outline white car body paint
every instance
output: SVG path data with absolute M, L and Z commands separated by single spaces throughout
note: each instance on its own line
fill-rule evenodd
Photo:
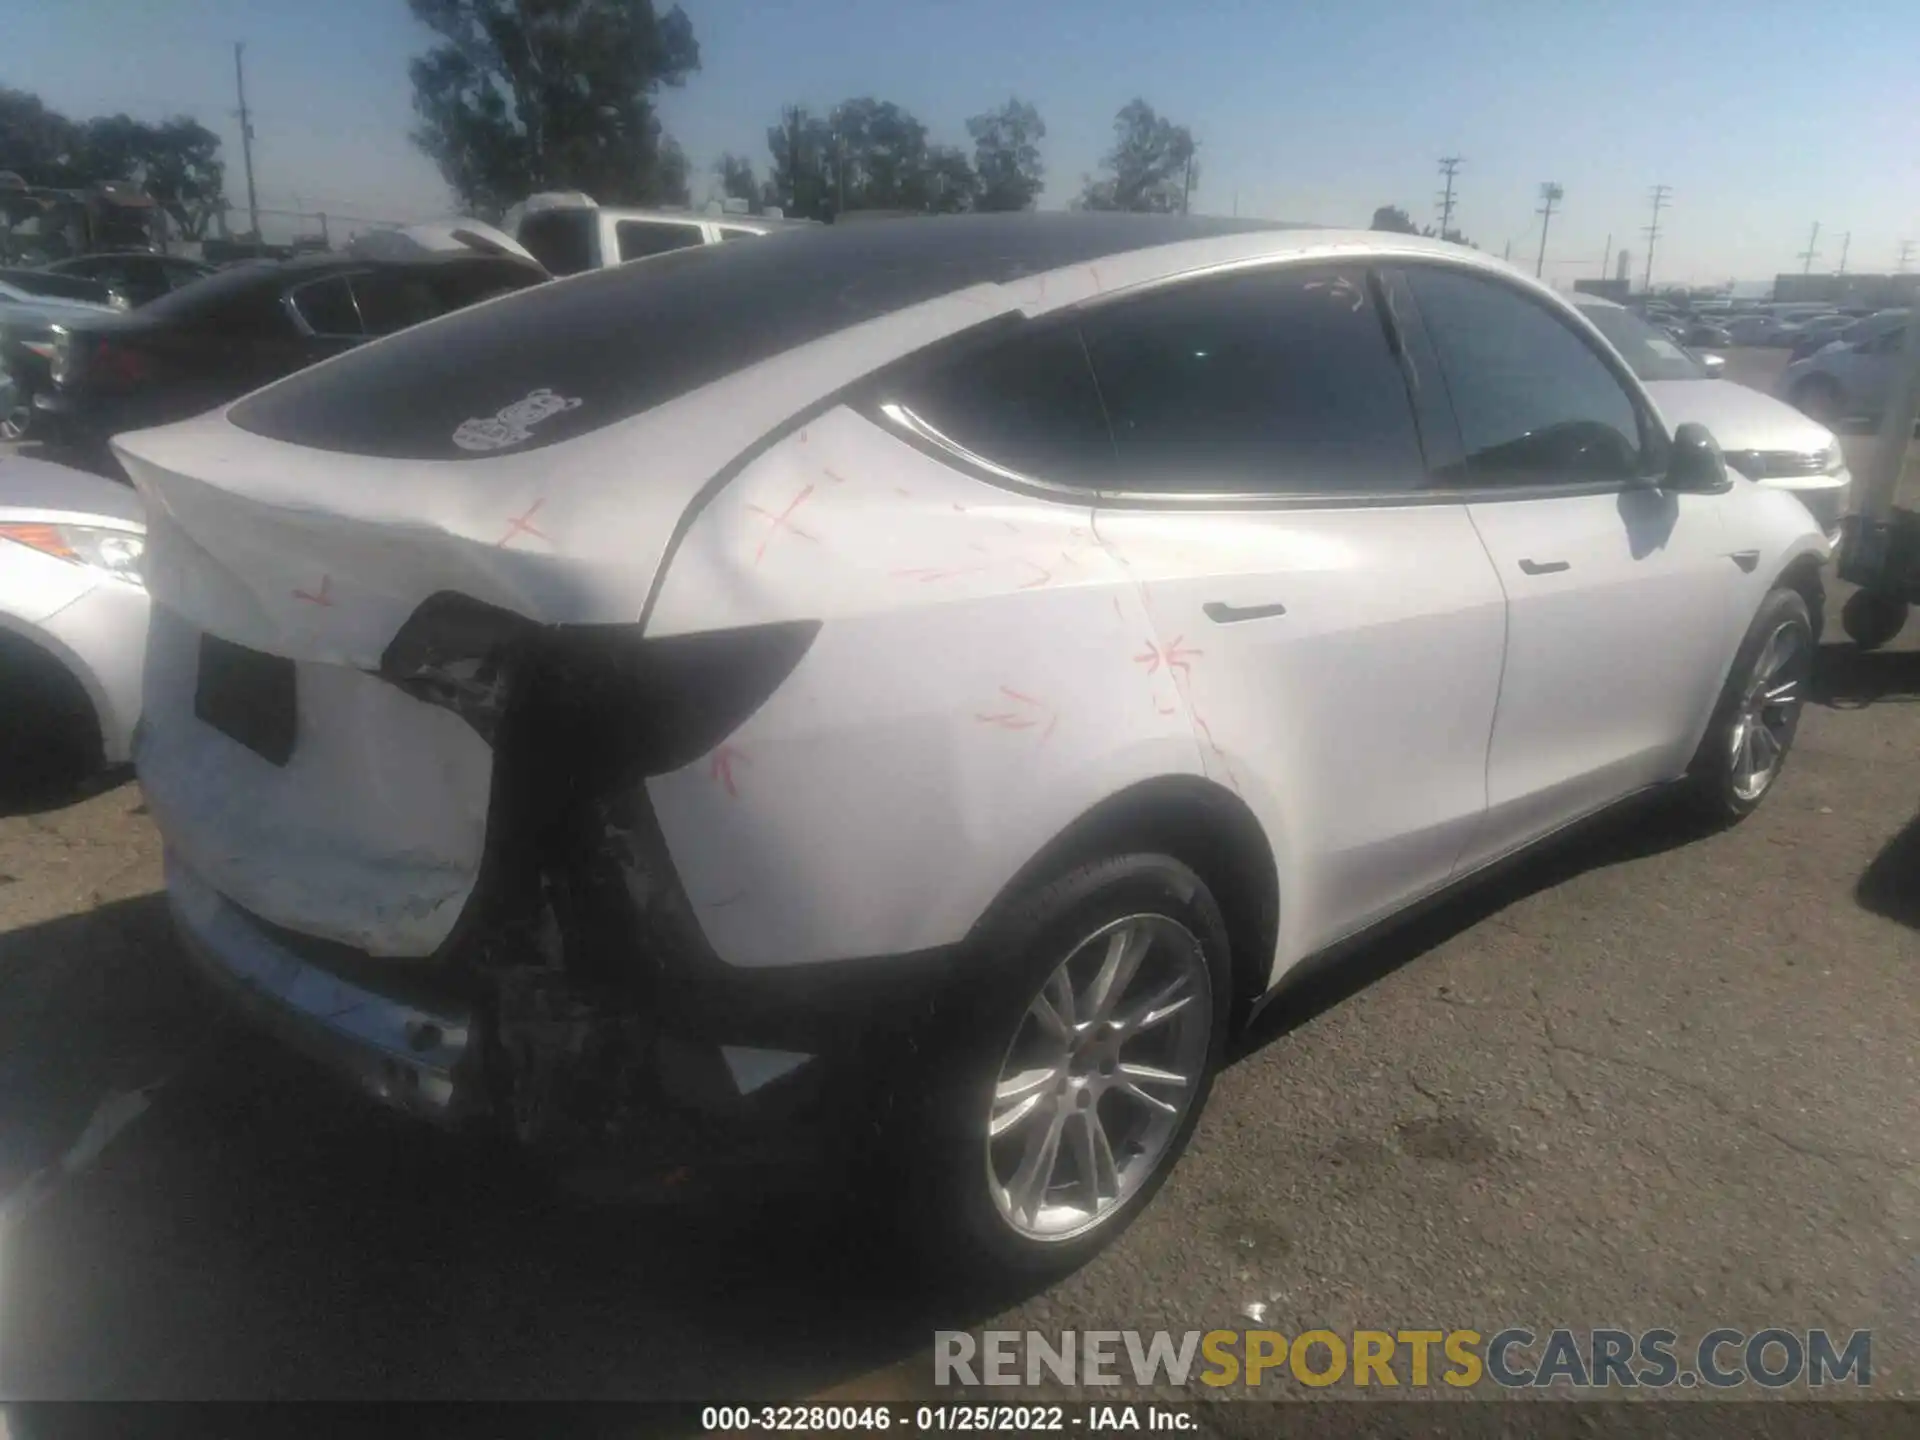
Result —
M 1739 483 L 1728 496 L 1625 495 L 1253 512 L 1151 512 L 1008 490 L 942 463 L 834 397 L 887 363 L 998 314 L 1041 315 L 1095 296 L 1275 259 L 1424 257 L 1511 273 L 1482 257 L 1411 237 L 1261 232 L 1182 242 L 957 292 L 827 335 L 640 414 L 553 446 L 460 461 L 376 459 L 280 443 L 237 428 L 221 413 L 115 442 L 155 513 L 148 582 L 171 619 L 155 626 L 143 771 L 167 842 L 222 893 L 271 921 L 385 956 L 426 956 L 445 938 L 474 884 L 484 840 L 492 754 L 458 719 L 365 673 L 425 598 L 452 590 L 544 623 L 646 623 L 651 638 L 810 618 L 823 628 L 787 681 L 716 749 L 646 785 L 675 868 L 710 946 L 727 965 L 760 969 L 910 952 L 959 942 L 1020 868 L 1081 814 L 1131 785 L 1170 776 L 1203 778 L 1241 795 L 1264 829 L 1280 872 L 1282 922 L 1269 974 L 1564 819 L 1684 767 L 1759 594 L 1794 558 L 1825 546 L 1791 499 Z M 301 750 L 277 769 L 194 720 L 189 642 L 201 630 L 299 663 Z M 484 417 L 522 398 L 474 378 L 471 414 Z M 1206 605 L 1286 606 L 1286 615 L 1217 624 Z M 1570 563 L 1542 584 L 1521 583 L 1519 559 Z M 1515 280 L 1545 304 L 1576 313 L 1538 284 Z M 1728 557 L 1759 551 L 1750 576 Z
M 93 708 L 105 764 L 120 764 L 129 758 L 132 734 L 141 712 L 141 684 L 150 602 L 143 588 L 106 572 L 0 538 L 0 629 L 21 637 L 59 662 L 83 688 Z M 140 535 L 144 529 L 141 499 L 122 484 L 48 461 L 0 455 L 0 523 L 73 525 Z

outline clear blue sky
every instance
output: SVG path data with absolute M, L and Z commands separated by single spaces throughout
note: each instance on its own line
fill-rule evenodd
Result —
M 1819 268 L 1832 269 L 1851 230 L 1850 271 L 1891 269 L 1901 239 L 1920 241 L 1920 3 L 1868 0 L 1827 8 L 1779 1 L 1349 0 L 1295 5 L 1273 0 L 808 0 L 687 0 L 704 69 L 662 101 L 663 119 L 702 171 L 725 149 L 744 151 L 764 170 L 766 129 L 787 101 L 823 109 L 847 95 L 876 94 L 912 109 L 941 141 L 964 142 L 964 118 L 1016 94 L 1034 101 L 1047 121 L 1045 207 L 1063 207 L 1108 146 L 1113 112 L 1137 94 L 1196 133 L 1202 150 L 1196 209 L 1365 226 L 1376 204 L 1401 203 L 1423 222 L 1433 220 L 1437 156 L 1463 154 L 1456 223 L 1482 247 L 1532 265 L 1538 243 L 1537 186 L 1552 179 L 1566 188 L 1547 243 L 1548 278 L 1597 274 L 1608 237 L 1642 266 L 1649 186 L 1674 187 L 1656 262 L 1657 280 L 1759 279 L 1798 265 L 1812 221 L 1822 222 Z M 411 148 L 407 60 L 431 43 L 400 0 L 0 0 L 0 79 L 76 116 L 123 110 L 146 119 L 185 111 L 225 136 L 230 196 L 242 195 L 230 43 L 245 39 L 261 203 L 401 219 L 445 213 L 450 201 L 432 166 Z

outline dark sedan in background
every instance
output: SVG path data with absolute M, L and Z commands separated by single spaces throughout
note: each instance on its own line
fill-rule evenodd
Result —
M 105 441 L 114 434 L 188 418 L 361 343 L 548 278 L 539 265 L 507 255 L 445 254 L 398 262 L 329 255 L 224 269 L 129 313 L 92 315 L 56 325 L 45 358 L 28 351 L 5 356 L 17 386 L 31 395 L 35 435 L 73 448 L 94 459 L 108 460 Z
M 189 283 L 215 273 L 216 267 L 194 259 L 146 252 L 103 252 L 57 261 L 43 268 L 48 273 L 89 280 L 124 298 L 129 307 L 138 308 Z

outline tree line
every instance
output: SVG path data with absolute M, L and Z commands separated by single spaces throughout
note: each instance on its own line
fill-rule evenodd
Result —
M 28 185 L 72 190 L 103 183 L 129 183 L 148 195 L 170 218 L 176 233 L 187 239 L 204 239 L 226 206 L 219 136 L 184 115 L 150 125 L 119 114 L 76 121 L 47 107 L 35 94 L 0 87 L 0 165 Z
M 662 89 L 682 86 L 701 66 L 691 20 L 677 4 L 661 14 L 649 0 L 408 0 L 412 12 L 440 41 L 410 65 L 419 125 L 413 136 L 466 208 L 495 218 L 517 201 L 539 191 L 581 190 L 606 203 L 688 205 L 694 185 L 686 155 L 659 122 L 655 100 Z M 896 102 L 869 96 L 848 99 L 821 113 L 790 104 L 768 128 L 764 177 L 750 156 L 728 153 L 715 164 L 712 182 L 718 194 L 761 208 L 824 221 L 851 210 L 930 214 L 1031 209 L 1046 182 L 1039 148 L 1047 129 L 1036 107 L 1018 97 L 966 120 L 967 146 L 938 142 L 920 120 Z M 1136 98 L 1114 118 L 1114 143 L 1097 175 L 1085 177 L 1077 204 L 1089 210 L 1184 211 L 1199 176 L 1194 136 Z

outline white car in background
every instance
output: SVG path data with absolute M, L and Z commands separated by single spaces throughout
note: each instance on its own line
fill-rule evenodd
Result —
M 421 1118 L 496 1126 L 557 1157 L 624 1139 L 660 1164 L 799 1149 L 883 1167 L 896 1210 L 959 1262 L 1032 1273 L 1073 1267 L 1141 1210 L 1186 1145 L 1230 1038 L 1297 968 L 1625 797 L 1674 783 L 1722 822 L 1751 813 L 1782 773 L 1815 645 L 1827 543 L 1790 495 L 1732 479 L 1705 430 L 1668 431 L 1651 396 L 1580 313 L 1534 281 L 1467 248 L 1412 237 L 1161 216 L 988 215 L 811 229 L 764 244 L 713 245 L 539 287 L 374 342 L 193 421 L 118 437 L 115 450 L 149 500 L 153 619 L 138 769 L 166 846 L 169 898 L 190 953 L 248 1007 L 371 1093 Z
M 126 485 L 44 461 L 0 453 L 0 698 L 0 792 L 58 786 L 100 766 L 126 762 L 139 713 L 149 605 L 140 570 L 144 541 L 144 509 L 138 494 Z
M 1824 425 L 1781 400 L 1741 384 L 1720 379 L 1725 363 L 1717 357 L 1701 360 L 1621 306 L 1596 296 L 1575 296 L 1574 305 L 1606 337 L 1644 385 L 1671 427 L 1690 422 L 1706 426 L 1720 446 L 1729 466 L 1754 481 L 1795 494 L 1831 541 L 1837 544 L 1850 497 L 1851 477 L 1837 436 Z

